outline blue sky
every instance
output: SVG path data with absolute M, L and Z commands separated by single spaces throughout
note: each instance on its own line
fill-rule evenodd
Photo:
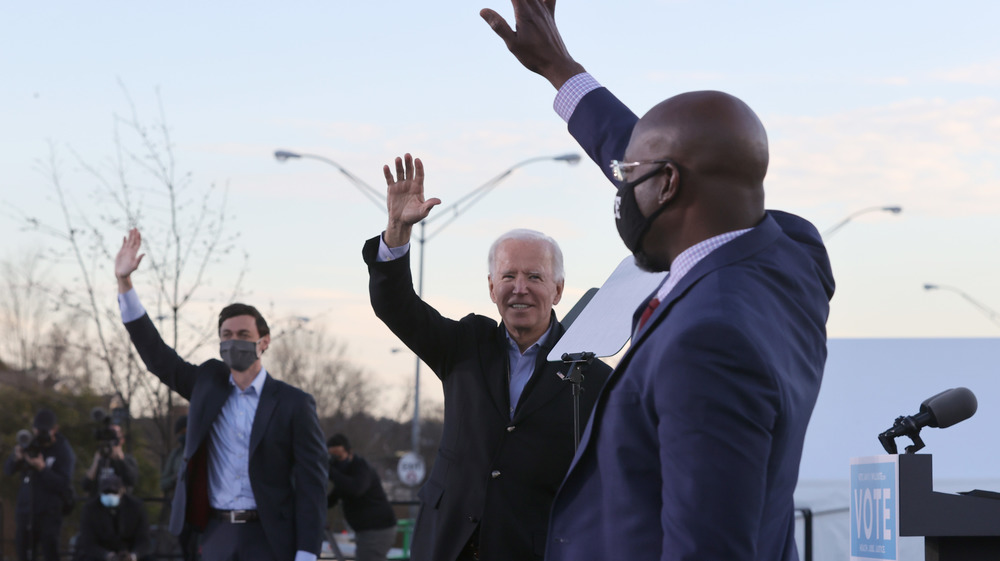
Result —
M 578 150 L 551 106 L 554 92 L 546 81 L 522 69 L 477 14 L 482 6 L 512 14 L 503 2 L 342 2 L 6 3 L 0 10 L 0 170 L 0 255 L 6 257 L 53 240 L 18 228 L 11 210 L 57 220 L 48 182 L 36 169 L 53 143 L 61 157 L 65 185 L 82 215 L 99 212 L 89 195 L 94 183 L 76 164 L 74 155 L 99 166 L 114 152 L 112 116 L 127 111 L 129 96 L 145 122 L 157 119 L 159 90 L 181 172 L 191 172 L 193 186 L 228 185 L 230 214 L 250 259 L 247 299 L 283 315 L 313 316 L 348 345 L 348 353 L 395 390 L 412 382 L 412 358 L 391 351 L 398 343 L 370 312 L 360 246 L 384 227 L 384 215 L 330 167 L 316 161 L 276 162 L 270 154 L 279 148 L 324 155 L 381 190 L 381 165 L 408 150 L 425 160 L 428 194 L 450 203 L 509 166 L 529 158 Z M 772 163 L 766 183 L 768 206 L 799 213 L 824 230 L 852 212 L 869 206 L 902 205 L 903 214 L 866 213 L 827 240 L 838 284 L 828 327 L 832 337 L 995 337 L 1000 328 L 953 293 L 923 291 L 924 282 L 953 285 L 1000 310 L 1000 258 L 1000 39 L 994 29 L 1000 10 L 996 2 L 755 2 L 638 1 L 600 2 L 561 0 L 556 14 L 570 52 L 639 114 L 667 96 L 694 89 L 721 89 L 741 97 L 757 111 L 769 131 Z M 454 318 L 473 311 L 497 317 L 487 295 L 485 253 L 492 239 L 511 227 L 533 227 L 557 237 L 567 258 L 567 293 L 557 312 L 564 313 L 587 288 L 600 285 L 625 254 L 610 217 L 612 191 L 592 162 L 578 166 L 539 162 L 523 168 L 427 244 L 426 298 Z M 219 305 L 207 291 L 197 303 L 208 316 Z M 211 281 L 217 288 L 232 280 L 224 266 Z M 423 395 L 440 395 L 435 383 L 428 383 Z

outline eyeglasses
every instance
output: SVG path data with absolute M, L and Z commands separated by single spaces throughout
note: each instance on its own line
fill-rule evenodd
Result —
M 670 163 L 672 160 L 664 159 L 659 159 L 657 160 L 652 160 L 629 162 L 623 162 L 616 160 L 612 160 L 610 164 L 613 176 L 618 181 L 625 181 L 628 172 L 633 169 L 641 165 L 648 164 L 661 164 L 661 167 L 665 167 L 665 164 Z

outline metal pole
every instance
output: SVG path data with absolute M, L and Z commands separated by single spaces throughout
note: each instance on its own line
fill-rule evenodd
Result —
M 419 412 L 420 408 L 419 400 L 420 396 L 420 372 L 421 360 L 418 355 L 415 359 L 415 382 L 414 407 L 412 433 L 412 449 L 416 454 L 420 455 L 420 416 Z M 425 252 L 425 221 L 420 221 L 420 233 L 418 239 L 420 247 L 420 252 L 418 274 L 418 298 L 422 299 L 422 294 L 424 274 Z

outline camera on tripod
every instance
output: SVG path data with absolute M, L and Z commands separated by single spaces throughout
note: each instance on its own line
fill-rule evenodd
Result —
M 112 427 L 113 419 L 105 410 L 99 407 L 94 407 L 91 412 L 91 417 L 97 425 L 94 432 L 94 436 L 98 443 L 98 450 L 101 457 L 106 458 L 110 457 L 112 447 L 117 446 L 120 440 L 117 431 Z
M 17 432 L 16 439 L 17 445 L 21 447 L 22 452 L 26 457 L 34 459 L 41 453 L 42 449 L 50 446 L 53 442 L 51 435 L 48 431 L 40 431 L 36 434 L 29 430 L 23 429 Z

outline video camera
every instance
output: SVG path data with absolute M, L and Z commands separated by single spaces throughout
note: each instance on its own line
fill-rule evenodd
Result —
M 111 448 L 119 444 L 119 439 L 118 434 L 111 426 L 113 423 L 113 418 L 103 409 L 99 407 L 94 407 L 91 412 L 91 418 L 97 425 L 94 432 L 94 436 L 99 445 L 99 452 L 101 456 L 106 458 L 110 456 Z
M 53 440 L 48 431 L 40 431 L 37 435 L 29 430 L 19 430 L 16 436 L 17 445 L 21 448 L 23 454 L 30 458 L 36 458 L 41 452 L 43 448 L 46 448 L 52 444 Z

